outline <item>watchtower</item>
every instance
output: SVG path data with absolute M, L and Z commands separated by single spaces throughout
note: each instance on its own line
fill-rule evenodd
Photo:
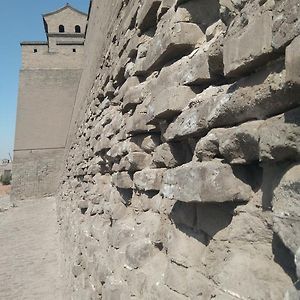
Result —
M 43 20 L 47 41 L 26 41 L 21 43 L 22 55 L 22 64 L 19 81 L 19 90 L 13 168 L 12 191 L 12 198 L 39 197 L 54 193 L 58 184 L 58 180 L 63 158 L 67 135 L 74 105 L 77 90 L 81 76 L 84 57 L 84 47 L 85 31 L 87 23 L 87 15 L 68 4 L 55 11 L 43 15 Z

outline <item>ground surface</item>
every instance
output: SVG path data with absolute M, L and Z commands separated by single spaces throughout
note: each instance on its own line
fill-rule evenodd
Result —
M 0 197 L 0 299 L 11 300 L 42 300 L 62 300 L 61 278 L 59 268 L 59 247 L 58 228 L 56 220 L 55 202 L 55 198 L 49 198 L 30 200 L 26 200 L 16 203 L 17 207 L 12 207 L 9 204 L 9 195 Z

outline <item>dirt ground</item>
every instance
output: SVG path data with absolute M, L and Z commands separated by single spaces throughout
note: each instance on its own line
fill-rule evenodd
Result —
M 62 279 L 59 266 L 60 258 L 60 249 L 58 233 L 58 225 L 56 220 L 55 199 L 52 198 L 26 200 L 17 202 L 15 207 L 11 207 L 5 210 L 0 211 L 0 299 L 11 300 L 54 300 L 68 299 L 62 296 Z M 0 197 L 0 202 L 2 202 L 10 196 Z

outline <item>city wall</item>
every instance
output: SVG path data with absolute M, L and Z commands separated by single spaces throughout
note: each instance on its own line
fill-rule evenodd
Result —
M 299 265 L 300 257 L 299 154 L 300 56 L 300 8 L 297 0 L 268 1 L 156 0 L 146 1 L 94 0 L 91 7 L 85 49 L 86 61 L 79 86 L 68 138 L 64 169 L 58 195 L 58 211 L 64 248 L 65 274 L 72 299 L 296 299 L 299 295 Z

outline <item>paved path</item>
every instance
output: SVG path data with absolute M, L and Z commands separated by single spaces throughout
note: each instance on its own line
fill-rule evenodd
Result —
M 10 208 L 6 211 L 0 213 L 0 300 L 61 300 L 61 278 L 59 270 L 59 247 L 58 228 L 56 220 L 55 203 L 55 198 L 43 198 L 45 199 L 27 200 L 17 203 L 17 207 Z

